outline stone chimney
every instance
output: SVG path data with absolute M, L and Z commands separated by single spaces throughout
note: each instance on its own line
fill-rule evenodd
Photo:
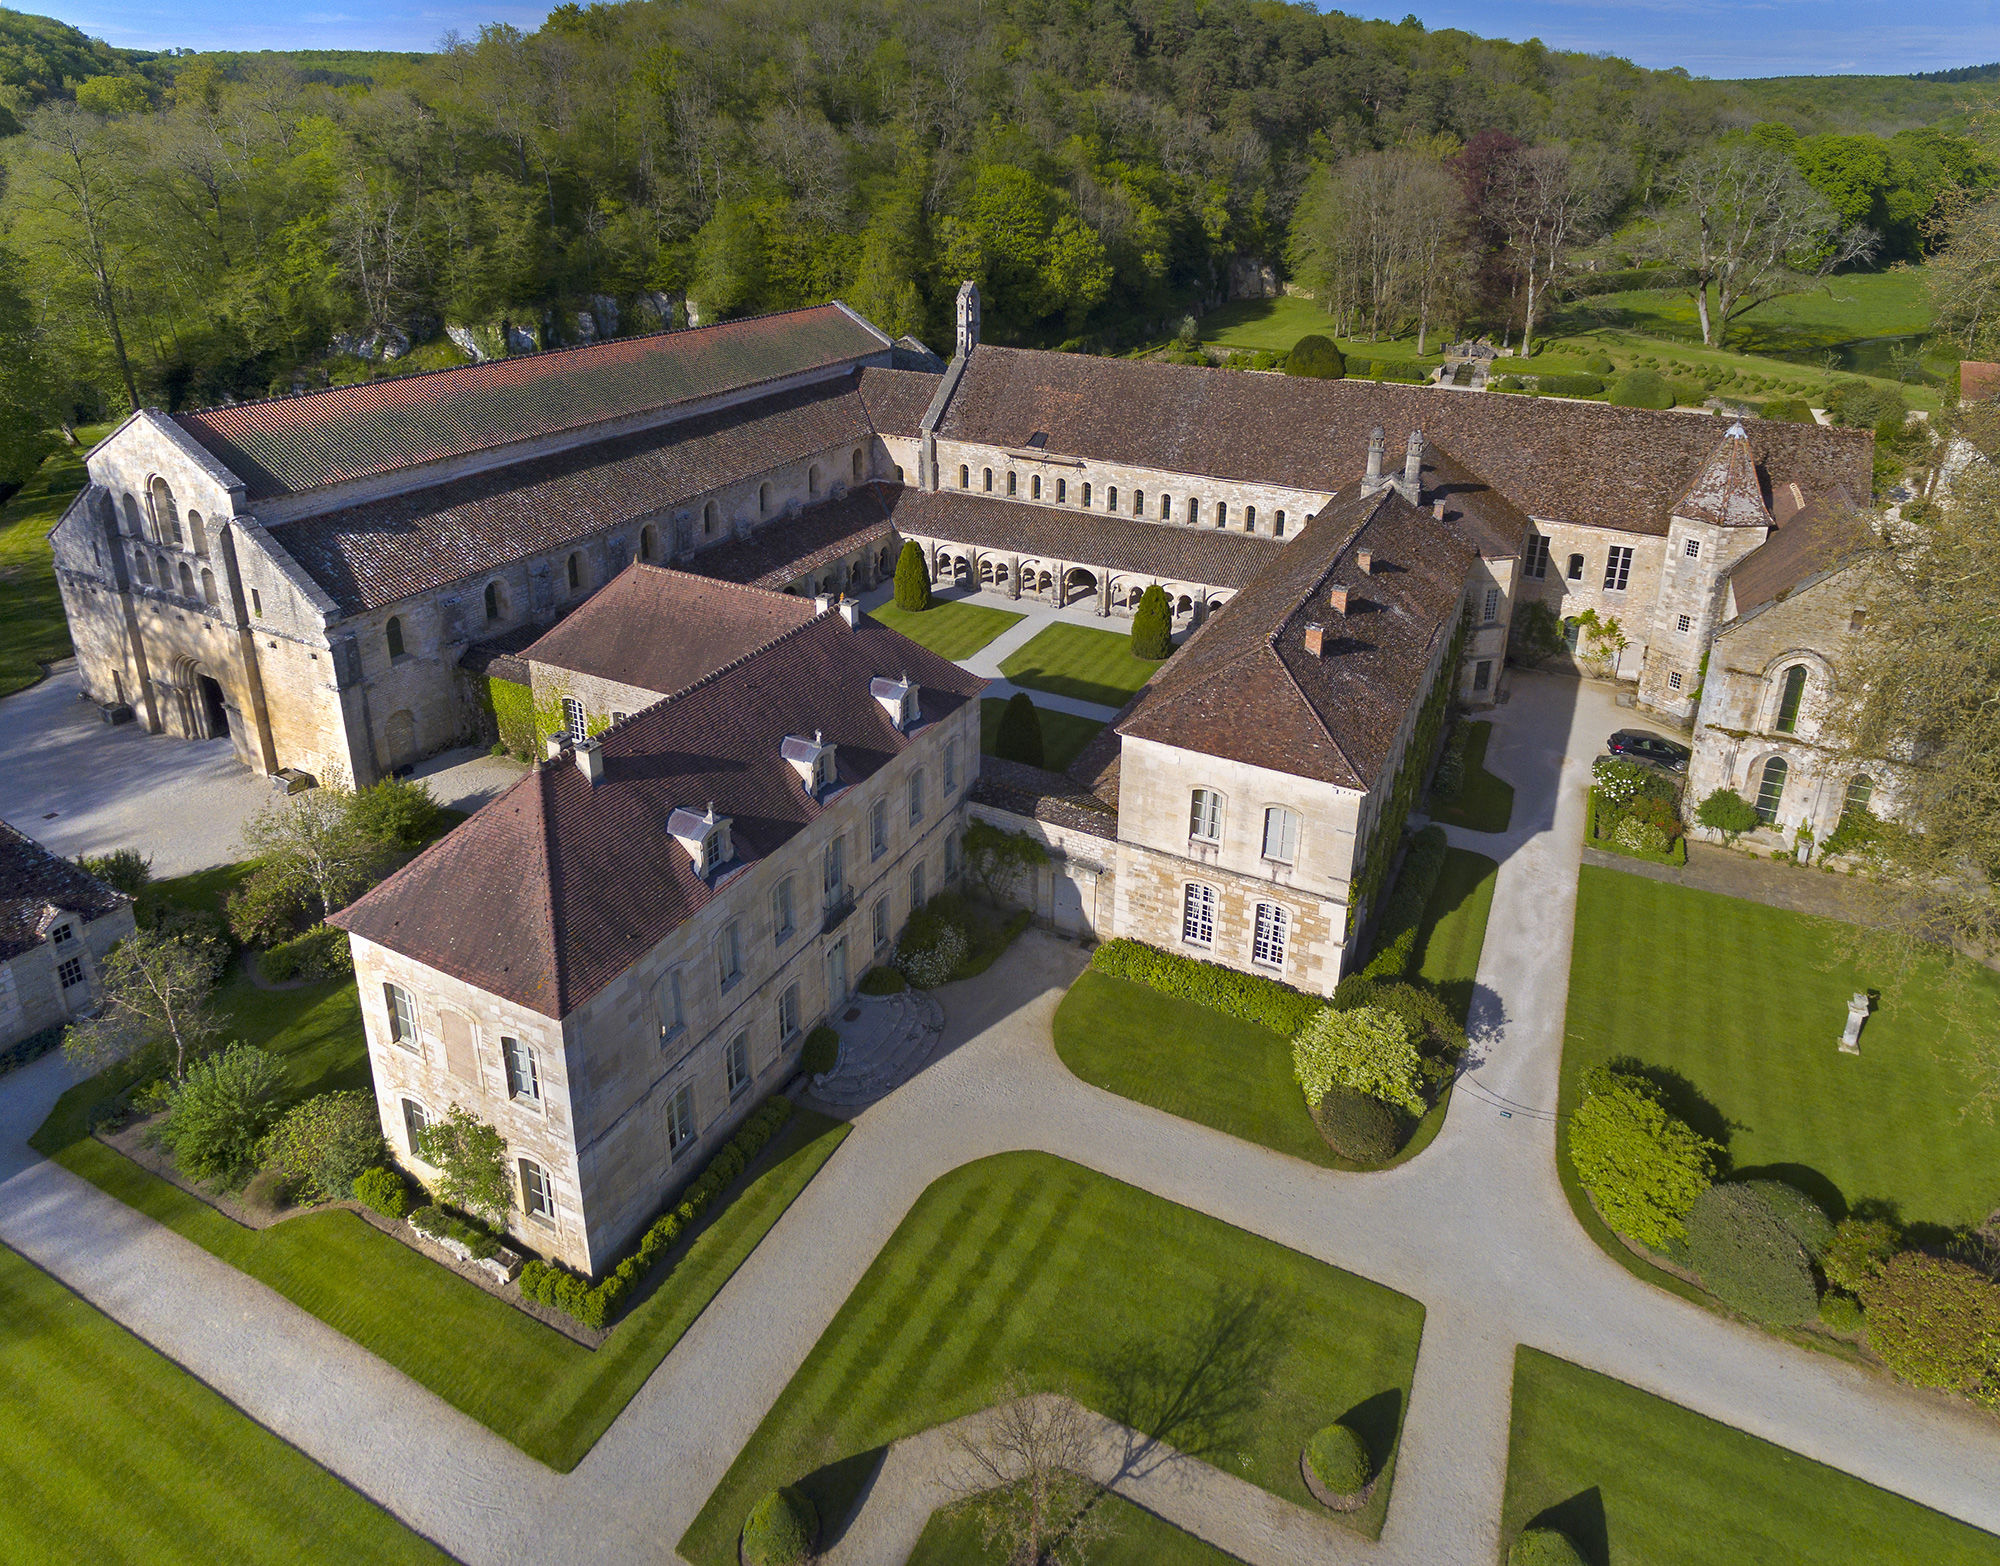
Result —
M 1413 429 L 1408 439 L 1402 476 L 1396 483 L 1396 487 L 1406 500 L 1415 506 L 1421 503 L 1421 475 L 1425 444 L 1425 439 L 1421 429 Z
M 1363 549 L 1356 552 L 1355 559 L 1356 568 L 1363 575 L 1373 575 L 1374 558 L 1372 550 Z
M 1363 497 L 1374 495 L 1387 485 L 1383 476 L 1383 465 L 1385 436 L 1382 428 L 1378 426 L 1372 430 L 1369 442 L 1366 469 L 1361 491 Z
M 1446 500 L 1442 497 L 1437 497 L 1432 504 L 1432 513 L 1437 520 L 1446 520 Z
M 814 601 L 816 614 L 824 614 L 830 611 L 835 604 L 835 595 L 826 592 L 822 592 L 815 595 Z
M 850 627 L 856 627 L 861 614 L 861 607 L 857 601 L 851 598 L 843 597 L 838 606 L 838 611 L 843 621 Z
M 579 770 L 594 786 L 603 780 L 605 764 L 600 740 L 592 738 L 577 743 L 574 748 L 575 761 Z
M 572 745 L 571 736 L 566 732 L 550 733 L 546 738 L 546 755 L 548 760 L 558 760 Z
M 1334 613 L 1344 615 L 1348 613 L 1349 603 L 1349 588 L 1344 584 L 1337 584 L 1331 587 L 1329 594 L 1329 604 Z
M 967 279 L 957 293 L 956 312 L 955 356 L 961 358 L 967 357 L 980 340 L 981 324 L 981 305 L 979 292 L 975 283 Z
M 1307 654 L 1313 657 L 1323 657 L 1325 653 L 1325 627 L 1317 622 L 1308 622 L 1304 627 L 1304 647 Z

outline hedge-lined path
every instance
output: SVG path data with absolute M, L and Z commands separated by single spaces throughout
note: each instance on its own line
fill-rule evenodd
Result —
M 1034 1147 L 1101 1171 L 1412 1295 L 1428 1312 L 1382 1545 L 1354 1547 L 1354 1558 L 1419 1566 L 1493 1561 L 1500 1536 L 1514 1344 L 1525 1343 L 1630 1383 L 1990 1530 L 2000 1531 L 2000 1427 L 1982 1414 L 1727 1320 L 1638 1280 L 1597 1249 L 1571 1215 L 1556 1177 L 1554 1117 L 1587 768 L 1620 718 L 1606 691 L 1560 679 L 1523 677 L 1498 715 L 1487 764 L 1518 789 L 1510 832 L 1452 837 L 1502 860 L 1472 1014 L 1477 1058 L 1433 1147 L 1394 1171 L 1355 1175 L 1325 1171 L 1086 1086 L 1063 1069 L 1049 1037 L 1054 1007 L 1084 961 L 1076 947 L 1030 932 L 986 974 L 944 993 L 948 1024 L 930 1068 L 857 1116 L 853 1132 L 572 1475 L 554 1476 L 270 1293 L 21 1147 L 65 1080 L 59 1059 L 0 1080 L 0 1236 L 466 1561 L 657 1559 L 679 1537 L 919 1194 L 946 1170 L 991 1153 Z

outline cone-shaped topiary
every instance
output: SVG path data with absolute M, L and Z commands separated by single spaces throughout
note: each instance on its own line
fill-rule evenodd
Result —
M 752 1508 L 743 1529 L 741 1551 L 746 1566 L 794 1566 L 809 1559 L 818 1533 L 817 1511 L 810 1499 L 794 1488 L 786 1487 L 769 1492 Z
M 1346 372 L 1345 359 L 1332 339 L 1312 333 L 1299 339 L 1288 354 L 1284 365 L 1285 373 L 1289 375 L 1331 379 L 1344 377 Z
M 932 604 L 929 570 L 922 547 L 914 541 L 906 541 L 900 554 L 894 576 L 894 604 L 899 609 L 913 612 L 927 610 Z
M 1373 1467 L 1367 1448 L 1355 1431 L 1343 1424 L 1336 1423 L 1322 1428 L 1311 1437 L 1306 1449 L 1307 1461 L 1320 1484 L 1331 1494 L 1344 1497 L 1358 1494 L 1371 1480 Z
M 1045 746 L 1038 711 L 1026 693 L 1017 691 L 1008 701 L 1002 713 L 995 737 L 994 754 L 1000 758 L 1039 767 L 1045 765 Z
M 1150 661 L 1159 661 L 1168 657 L 1172 650 L 1171 608 L 1165 590 L 1156 582 L 1146 588 L 1134 613 L 1130 631 L 1131 651 L 1135 657 Z
M 1556 1529 L 1544 1527 L 1530 1527 L 1517 1536 L 1508 1553 L 1508 1566 L 1587 1566 L 1585 1558 L 1565 1534 Z

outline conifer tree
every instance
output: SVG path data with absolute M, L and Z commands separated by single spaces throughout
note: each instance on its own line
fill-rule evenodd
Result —
M 922 547 L 914 541 L 904 543 L 897 565 L 894 580 L 894 603 L 898 609 L 914 612 L 927 610 L 932 604 L 928 567 Z
M 996 735 L 994 754 L 1000 758 L 1036 766 L 1044 766 L 1045 750 L 1038 710 L 1026 693 L 1017 691 L 1009 700 L 1001 716 Z
M 1163 588 L 1156 583 L 1147 587 L 1134 614 L 1130 631 L 1131 651 L 1136 658 L 1160 662 L 1172 652 L 1171 608 Z

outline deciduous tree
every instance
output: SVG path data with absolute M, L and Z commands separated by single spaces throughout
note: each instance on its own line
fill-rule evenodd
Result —
M 190 1061 L 207 1048 L 220 1029 L 209 1003 L 217 979 L 213 955 L 190 938 L 141 929 L 119 942 L 101 962 L 98 1015 L 73 1025 L 64 1041 L 64 1055 L 85 1070 L 97 1071 L 116 1061 L 138 1058 L 157 1052 L 165 1058 L 175 1081 L 184 1077 Z

